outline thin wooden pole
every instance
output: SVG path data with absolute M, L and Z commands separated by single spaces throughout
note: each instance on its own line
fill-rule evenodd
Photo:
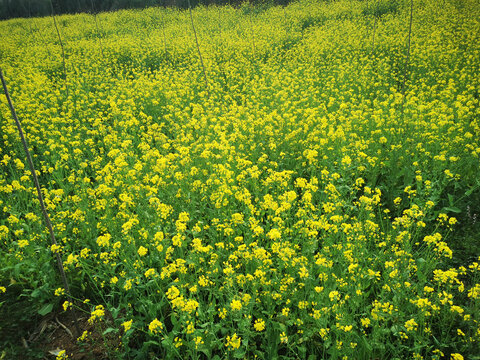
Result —
M 31 16 L 31 0 L 29 0 L 28 3 L 28 16 L 29 22 L 28 20 L 30 31 L 31 35 L 32 34 L 34 33 L 34 29 L 32 25 L 33 24 L 34 24 L 36 29 L 35 31 L 39 34 L 41 39 L 44 44 L 49 57 L 52 57 L 52 55 L 49 48 L 49 44 L 46 42 L 40 29 L 34 21 L 34 20 Z
M 253 14 L 252 16 L 253 11 L 249 14 L 249 18 L 251 26 L 252 43 L 253 51 L 253 55 L 255 59 L 256 53 L 255 38 L 254 25 L 253 18 L 252 20 Z
M 44 219 L 49 232 L 52 245 L 57 245 L 52 225 L 44 203 L 43 197 L 32 159 L 27 143 L 26 139 L 9 94 L 6 82 L 4 78 L 2 69 L 0 67 L 0 76 L 4 91 L 12 116 L 15 121 L 23 146 L 36 189 L 38 198 Z M 68 283 L 65 273 L 62 260 L 58 251 L 54 252 L 56 256 L 57 266 L 61 276 L 63 284 L 68 299 L 73 305 L 73 302 Z M 74 324 L 77 338 L 80 335 L 80 331 L 76 314 L 76 313 L 72 307 L 72 312 L 74 320 Z
M 413 0 L 411 0 L 410 3 L 410 16 L 409 27 L 408 38 L 407 51 L 405 64 L 404 69 L 404 75 L 401 92 L 402 92 L 402 105 L 401 109 L 402 113 L 402 118 L 403 116 L 405 97 L 406 85 L 406 81 L 408 74 L 408 68 L 410 55 L 411 41 L 412 26 L 413 18 Z
M 94 0 L 91 0 L 91 6 L 94 17 L 96 28 L 97 33 L 99 40 L 100 47 L 101 51 L 102 57 L 104 57 L 103 47 L 101 39 L 101 34 L 100 34 L 98 22 L 97 17 L 97 13 L 94 6 Z
M 50 0 L 51 10 L 51 15 L 53 19 L 57 34 L 61 48 L 62 52 L 62 58 L 64 73 L 66 90 L 67 92 L 67 100 L 69 96 L 69 90 L 67 80 L 67 71 L 66 66 L 65 53 L 63 43 L 58 26 L 56 20 L 56 18 L 54 12 L 53 4 L 52 0 Z
M 188 0 L 189 11 L 191 22 L 192 27 L 194 34 L 196 45 L 198 52 L 203 72 L 205 84 L 206 84 L 207 95 L 209 96 L 208 82 L 205 68 L 204 64 L 199 45 L 198 39 L 195 28 L 193 18 L 191 5 L 190 0 Z
M 167 44 L 165 28 L 165 17 L 163 13 L 162 15 L 162 31 L 163 35 L 164 49 L 165 55 L 168 60 L 168 53 Z

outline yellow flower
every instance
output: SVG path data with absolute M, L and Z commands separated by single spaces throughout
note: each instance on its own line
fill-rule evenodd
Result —
M 232 337 L 228 336 L 227 337 L 225 346 L 230 349 L 231 348 L 232 350 L 237 349 L 240 347 L 241 341 L 241 337 L 238 337 L 236 333 L 234 333 Z
M 155 273 L 155 269 L 151 268 L 147 270 L 144 275 L 145 275 L 146 279 L 147 278 L 154 275 Z
M 219 315 L 219 316 L 221 319 L 225 319 L 227 315 L 227 309 L 225 308 L 221 308 L 223 309 L 218 309 Z
M 475 284 L 468 292 L 468 297 L 475 299 L 479 298 L 480 296 L 480 284 Z
M 240 300 L 232 300 L 231 304 L 230 305 L 233 311 L 234 310 L 241 310 L 242 308 L 242 304 Z
M 352 325 L 347 325 L 349 326 L 345 326 L 343 330 L 346 332 L 350 332 L 351 331 L 353 327 Z
M 140 246 L 138 250 L 138 254 L 141 256 L 145 256 L 147 254 L 148 250 L 148 249 L 142 246 Z
M 418 325 L 414 319 L 411 319 L 405 322 L 405 327 L 407 330 L 408 331 L 416 331 L 418 327 Z
M 299 276 L 303 279 L 308 277 L 309 275 L 307 268 L 304 266 L 302 266 L 298 272 Z
M 281 234 L 280 230 L 279 230 L 275 228 L 275 229 L 270 230 L 267 234 L 267 237 L 272 240 L 277 240 L 281 238 Z
M 130 279 L 126 280 L 126 281 L 124 285 L 124 289 L 127 291 L 131 289 L 132 287 L 132 285 L 134 281 L 134 279 Z
M 157 232 L 154 236 L 154 240 L 160 242 L 164 239 L 164 233 L 161 231 Z
M 106 247 L 110 245 L 110 243 L 111 235 L 107 233 L 108 234 L 102 235 L 98 237 L 96 243 L 97 241 L 98 246 L 102 247 Z
M 61 288 L 57 288 L 55 291 L 55 296 L 61 296 L 65 294 L 65 289 Z
M 338 291 L 332 291 L 329 293 L 329 297 L 332 302 L 339 299 L 340 297 L 340 295 Z
M 123 328 L 124 326 L 124 331 L 126 332 L 131 329 L 131 328 L 133 321 L 134 320 L 128 320 L 130 321 L 126 321 L 122 323 Z
M 91 324 L 97 319 L 101 320 L 104 317 L 105 313 L 104 307 L 103 305 L 100 305 L 96 306 L 94 311 L 91 312 L 91 315 L 88 321 L 89 324 Z
M 65 312 L 66 311 L 67 311 L 69 307 L 71 307 L 73 305 L 72 302 L 66 301 L 62 304 L 62 306 Z
M 89 255 L 89 253 L 91 250 L 87 248 L 83 248 L 80 253 L 81 258 L 87 258 Z
M 310 164 L 314 162 L 318 156 L 318 152 L 315 150 L 306 149 L 303 153 L 303 156 L 308 160 Z
M 162 330 L 163 329 L 163 325 L 156 317 L 149 325 L 149 331 L 155 334 Z
M 176 286 L 171 286 L 168 290 L 166 294 L 168 299 L 171 300 L 172 300 L 179 296 L 180 294 L 180 292 Z
M 89 334 L 90 333 L 86 330 L 82 333 L 83 334 L 76 339 L 79 341 L 85 341 L 87 338 Z
M 52 253 L 57 253 L 61 251 L 61 246 L 57 244 L 53 244 L 52 246 L 51 244 L 51 249 Z
M 56 357 L 56 360 L 59 360 L 68 359 L 68 355 L 67 355 L 65 350 L 61 350 L 60 353 L 59 351 Z
M 21 248 L 23 248 L 29 245 L 29 241 L 27 240 L 18 240 L 18 246 Z
M 204 344 L 204 342 L 201 336 L 196 336 L 194 339 L 195 344 L 195 348 L 198 349 L 198 347 L 202 344 Z
M 350 156 L 347 155 L 343 157 L 341 163 L 342 161 L 342 164 L 346 165 L 350 165 L 352 162 L 352 158 L 351 160 Z
M 177 348 L 181 347 L 183 344 L 183 340 L 181 338 L 177 337 L 175 337 L 174 340 L 174 346 Z
M 368 318 L 361 318 L 360 321 L 361 321 L 361 325 L 364 327 L 368 328 L 371 323 L 371 320 Z
M 257 319 L 254 324 L 254 329 L 259 332 L 263 331 L 265 328 L 265 321 L 262 319 Z
M 327 328 L 321 328 L 319 332 L 319 334 L 322 338 L 323 339 L 325 340 L 326 339 L 329 332 L 329 329 Z

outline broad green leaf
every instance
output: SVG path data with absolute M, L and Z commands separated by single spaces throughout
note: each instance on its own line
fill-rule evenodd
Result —
M 38 309 L 38 314 L 44 316 L 50 313 L 51 312 L 53 308 L 53 304 L 50 303 L 45 305 L 39 310 Z

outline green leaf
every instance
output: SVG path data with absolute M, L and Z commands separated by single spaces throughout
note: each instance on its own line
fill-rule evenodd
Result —
M 447 195 L 448 197 L 449 204 L 452 208 L 454 204 L 453 195 L 449 194 Z
M 243 359 L 245 356 L 246 351 L 243 349 L 237 349 L 233 354 L 234 358 L 236 358 Z
M 422 258 L 418 258 L 417 260 L 416 258 L 416 261 L 418 265 L 422 265 L 426 263 L 426 260 Z
M 461 213 L 462 212 L 461 209 L 460 209 L 456 207 L 446 207 L 442 209 L 445 211 L 457 213 Z
M 37 288 L 36 289 L 32 291 L 31 296 L 32 298 L 36 298 L 40 296 L 41 294 L 40 290 L 41 289 Z
M 53 304 L 50 303 L 45 305 L 39 310 L 38 309 L 38 314 L 44 316 L 50 313 L 51 312 L 53 308 Z
M 110 327 L 106 329 L 103 333 L 103 335 L 105 335 L 111 332 L 116 332 L 114 333 L 118 332 L 118 329 Z
M 111 311 L 113 317 L 116 318 L 117 318 L 120 311 L 120 309 L 118 308 L 113 308 Z
M 198 351 L 202 353 L 206 356 L 207 360 L 209 358 L 211 358 L 211 352 L 207 349 L 199 349 Z
M 172 345 L 172 343 L 171 339 L 167 337 L 168 338 L 166 338 L 162 340 L 162 344 L 164 347 L 168 347 Z
M 465 192 L 466 197 L 467 196 L 470 196 L 475 190 L 477 188 L 473 187 L 471 188 Z
M 153 340 L 150 340 L 143 343 L 144 347 L 145 345 L 147 346 L 151 345 L 160 346 L 160 342 L 159 344 L 158 342 Z

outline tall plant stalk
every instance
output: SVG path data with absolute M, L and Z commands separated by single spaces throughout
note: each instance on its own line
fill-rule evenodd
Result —
M 54 247 L 58 246 L 55 237 L 52 225 L 47 211 L 45 205 L 39 182 L 36 173 L 32 159 L 24 133 L 9 94 L 6 82 L 4 78 L 2 69 L 0 67 L 0 76 L 6 98 L 13 118 L 16 124 L 27 159 L 28 164 L 32 175 L 41 209 L 45 223 L 50 235 L 51 243 Z M 63 285 L 69 302 L 73 304 L 73 302 L 68 282 L 65 273 L 61 257 L 58 251 L 55 251 L 57 266 L 62 279 Z M 76 314 L 72 307 L 76 337 L 80 336 L 80 331 Z

